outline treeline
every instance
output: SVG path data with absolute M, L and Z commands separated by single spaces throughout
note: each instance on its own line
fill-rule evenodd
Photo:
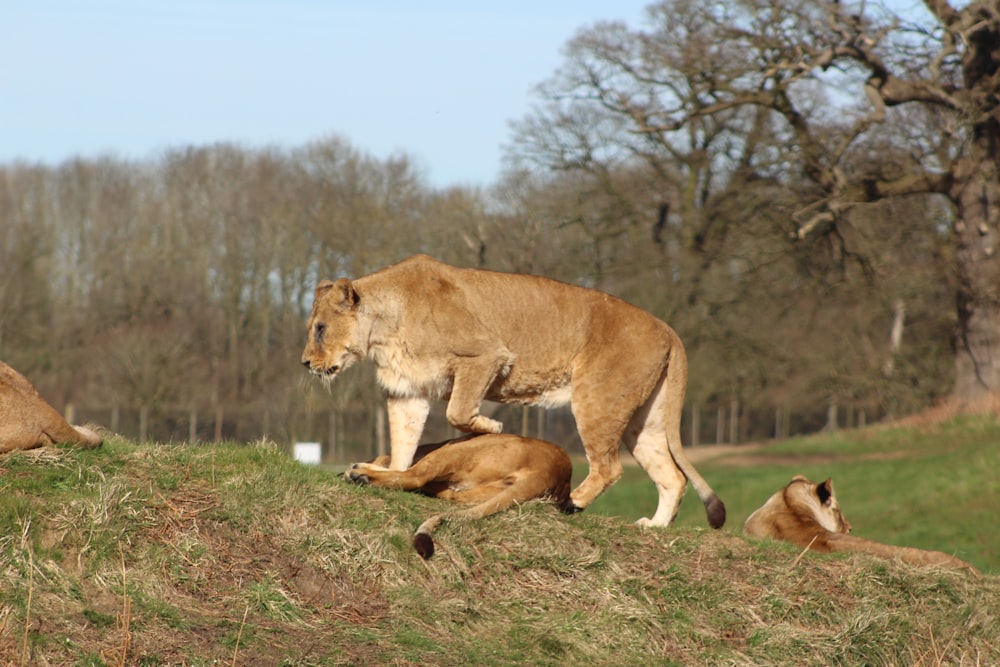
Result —
M 953 321 L 946 238 L 933 230 L 938 215 L 926 201 L 899 201 L 874 207 L 852 218 L 852 237 L 790 245 L 785 232 L 795 190 L 756 181 L 711 202 L 713 225 L 699 234 L 671 210 L 646 173 L 631 168 L 599 177 L 511 172 L 491 190 L 430 188 L 406 155 L 377 160 L 336 137 L 289 149 L 220 145 L 179 149 L 139 162 L 110 157 L 73 159 L 57 166 L 17 163 L 0 166 L 0 357 L 28 376 L 58 409 L 72 403 L 78 414 L 109 414 L 114 410 L 179 415 L 173 432 L 251 436 L 234 425 L 206 427 L 218 416 L 256 414 L 267 434 L 280 440 L 342 438 L 346 442 L 374 442 L 382 397 L 369 367 L 356 367 L 337 380 L 330 395 L 308 379 L 298 363 L 313 289 L 322 277 L 357 276 L 421 251 L 460 265 L 537 273 L 609 291 L 650 310 L 679 330 L 692 361 L 688 401 L 710 411 L 738 402 L 744 414 L 823 413 L 831 402 L 847 410 L 864 410 L 869 420 L 912 412 L 948 393 L 952 364 L 949 336 Z M 342 426 L 313 422 L 332 407 Z M 894 320 L 903 325 L 897 346 L 891 340 Z M 186 414 L 201 414 L 199 427 L 184 424 Z

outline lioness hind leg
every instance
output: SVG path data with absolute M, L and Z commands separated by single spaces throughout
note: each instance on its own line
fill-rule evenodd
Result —
M 623 471 L 618 452 L 621 433 L 610 428 L 605 420 L 594 420 L 584 417 L 577 417 L 577 425 L 588 461 L 589 469 L 587 476 L 571 493 L 569 502 L 563 508 L 568 512 L 581 511 L 587 507 L 605 490 L 621 478 Z
M 651 478 L 656 486 L 658 493 L 658 503 L 656 511 L 652 518 L 641 517 L 636 523 L 643 526 L 656 526 L 669 527 L 676 517 L 686 488 L 687 480 L 683 473 L 676 465 L 669 452 L 665 432 L 648 426 L 637 431 L 631 427 L 627 430 L 623 440 L 635 459 Z

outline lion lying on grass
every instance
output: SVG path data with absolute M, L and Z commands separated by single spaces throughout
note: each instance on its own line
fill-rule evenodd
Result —
M 832 478 L 818 485 L 801 475 L 796 475 L 788 485 L 771 496 L 765 504 L 750 515 L 744 524 L 744 533 L 749 536 L 771 538 L 790 542 L 800 547 L 821 553 L 840 552 L 861 552 L 889 559 L 897 558 L 912 564 L 941 566 L 978 572 L 974 567 L 957 558 L 941 552 L 884 544 L 848 534 L 852 527 L 842 513 L 834 492 Z
M 570 459 L 564 450 L 550 442 L 513 435 L 467 435 L 467 436 L 418 448 L 414 465 L 405 471 L 386 470 L 388 456 L 380 457 L 369 463 L 355 463 L 345 476 L 355 483 L 418 492 L 444 499 L 473 504 L 470 508 L 433 515 L 421 524 L 414 535 L 414 547 L 425 560 L 435 553 L 431 533 L 445 519 L 478 519 L 523 502 L 538 498 L 546 498 L 562 506 L 569 500 L 572 469 Z
M 570 405 L 588 458 L 589 474 L 572 493 L 566 511 L 582 510 L 623 475 L 618 446 L 623 442 L 656 485 L 659 497 L 655 515 L 638 520 L 641 525 L 669 526 L 675 517 L 689 481 L 705 505 L 709 523 L 717 529 L 725 523 L 725 506 L 689 461 L 681 443 L 680 424 L 688 376 L 687 358 L 681 340 L 670 326 L 641 309 L 603 292 L 531 275 L 456 268 L 420 254 L 355 280 L 322 281 L 316 289 L 302 362 L 311 373 L 327 382 L 358 360 L 368 358 L 376 364 L 379 383 L 386 389 L 391 452 L 389 468 L 403 471 L 411 465 L 433 399 L 447 399 L 446 417 L 453 428 L 470 433 L 501 433 L 502 424 L 479 413 L 483 400 L 547 407 Z
M 58 443 L 69 443 L 92 448 L 102 445 L 102 437 L 88 428 L 71 426 L 54 408 L 43 399 L 32 384 L 21 374 L 4 362 L 0 361 L 0 453 L 16 450 L 25 450 Z

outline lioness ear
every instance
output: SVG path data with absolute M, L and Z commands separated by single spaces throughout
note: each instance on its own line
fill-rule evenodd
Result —
M 830 505 L 833 494 L 833 487 L 832 478 L 829 478 L 821 484 L 817 485 L 817 495 L 821 503 L 825 506 Z
M 316 286 L 314 294 L 314 298 L 318 299 L 319 298 L 335 285 L 332 280 L 324 279 Z
M 347 310 L 353 309 L 359 301 L 359 296 L 355 290 L 350 280 L 346 278 L 341 278 L 331 285 L 333 291 L 332 296 L 340 308 Z

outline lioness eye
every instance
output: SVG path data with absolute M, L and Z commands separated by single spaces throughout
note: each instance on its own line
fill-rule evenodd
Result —
M 324 334 L 326 329 L 326 325 L 322 323 L 317 323 L 315 326 L 315 340 L 317 344 L 321 344 L 323 339 Z

